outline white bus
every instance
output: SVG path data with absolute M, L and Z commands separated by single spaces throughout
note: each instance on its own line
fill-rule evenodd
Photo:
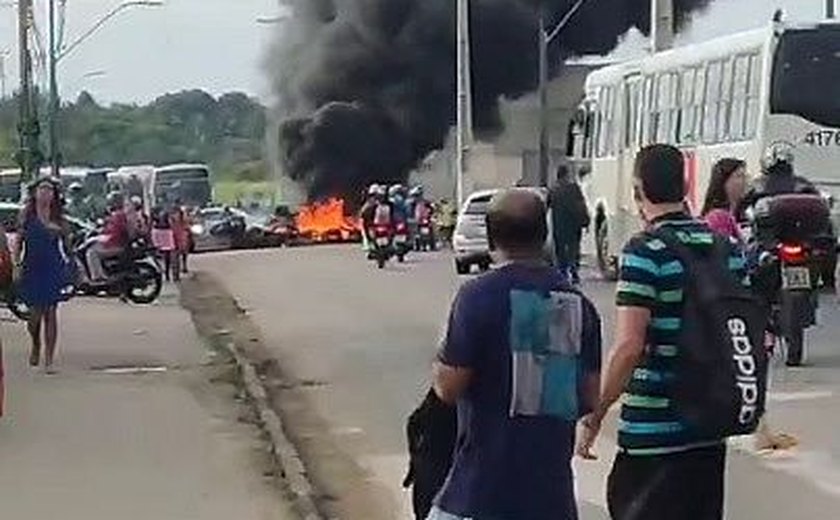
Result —
M 794 26 L 775 22 L 764 28 L 679 48 L 634 61 L 608 66 L 592 73 L 586 83 L 586 98 L 571 137 L 572 160 L 586 165 L 585 187 L 594 217 L 595 247 L 600 269 L 608 279 L 616 275 L 616 259 L 622 246 L 641 227 L 632 195 L 632 166 L 637 151 L 646 144 L 670 143 L 685 151 L 688 201 L 695 211 L 700 211 L 713 163 L 726 156 L 745 160 L 752 175 L 758 174 L 761 155 L 774 143 L 787 142 L 795 147 L 795 170 L 830 192 L 840 186 L 840 68 L 840 24 L 826 23 Z
M 177 199 L 185 206 L 195 208 L 202 208 L 208 206 L 212 202 L 213 194 L 210 171 L 207 165 L 201 164 L 177 164 L 156 168 L 154 172 L 153 191 L 156 204 L 174 203 Z

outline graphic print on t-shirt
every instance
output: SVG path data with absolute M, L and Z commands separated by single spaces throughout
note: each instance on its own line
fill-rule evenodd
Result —
M 512 386 L 510 416 L 548 416 L 574 421 L 580 417 L 578 394 L 583 313 L 581 296 L 573 293 L 555 292 L 548 294 L 531 291 L 512 290 L 510 294 L 510 345 L 512 353 Z

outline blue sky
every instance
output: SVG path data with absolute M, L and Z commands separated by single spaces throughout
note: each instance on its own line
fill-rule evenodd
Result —
M 165 0 L 165 7 L 129 10 L 117 17 L 61 64 L 62 96 L 73 98 L 84 88 L 102 102 L 144 102 L 164 92 L 192 88 L 202 88 L 216 94 L 231 90 L 241 90 L 268 100 L 267 84 L 260 67 L 263 51 L 276 27 L 258 25 L 255 19 L 279 12 L 278 0 Z M 817 19 L 822 13 L 825 0 L 717 0 L 705 14 L 696 18 L 684 39 L 699 40 L 762 25 L 768 21 L 777 7 L 784 7 L 795 19 Z M 121 1 L 119 0 L 67 0 L 67 39 L 71 40 Z M 0 49 L 16 50 L 15 10 L 0 6 Z M 9 85 L 17 84 L 17 70 L 15 55 L 6 61 Z M 45 27 L 42 8 L 38 22 Z M 84 76 L 102 70 L 105 75 Z M 35 0 L 36 5 L 43 6 L 47 0 Z

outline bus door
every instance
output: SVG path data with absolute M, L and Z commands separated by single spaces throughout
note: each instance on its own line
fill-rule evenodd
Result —
M 619 142 L 617 148 L 617 181 L 615 187 L 616 214 L 615 223 L 611 231 L 612 238 L 611 243 L 617 253 L 624 244 L 625 239 L 638 229 L 637 212 L 633 198 L 632 189 L 633 182 L 632 178 L 635 158 L 642 142 L 645 84 L 641 73 L 633 73 L 625 76 L 621 89 L 618 116 L 617 120 L 620 121 L 618 134 Z

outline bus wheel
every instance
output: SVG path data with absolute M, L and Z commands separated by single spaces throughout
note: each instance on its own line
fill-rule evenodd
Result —
M 609 281 L 614 281 L 618 278 L 617 265 L 617 259 L 610 254 L 609 243 L 609 235 L 607 222 L 603 221 L 597 225 L 596 234 L 596 251 L 598 267 L 603 278 Z

